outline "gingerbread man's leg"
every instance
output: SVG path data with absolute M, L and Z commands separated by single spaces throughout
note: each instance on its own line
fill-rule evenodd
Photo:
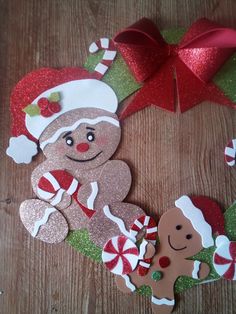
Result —
M 167 314 L 171 313 L 174 307 L 175 303 L 173 287 L 170 280 L 169 282 L 167 278 L 159 281 L 152 285 L 152 296 L 151 300 L 152 304 L 152 309 L 154 314 Z
M 91 219 L 89 225 L 90 238 L 97 246 L 103 247 L 108 240 L 113 237 L 118 235 L 122 235 L 129 236 L 129 232 L 131 227 L 136 219 L 143 215 L 144 215 L 144 211 L 136 205 L 121 202 L 117 202 L 110 205 L 106 205 L 101 209 L 97 210 L 93 217 Z
M 20 217 L 25 227 L 30 233 L 34 237 L 48 243 L 58 243 L 64 240 L 68 233 L 68 224 L 61 212 L 51 205 L 46 202 L 36 199 L 27 200 L 22 203 L 20 207 Z

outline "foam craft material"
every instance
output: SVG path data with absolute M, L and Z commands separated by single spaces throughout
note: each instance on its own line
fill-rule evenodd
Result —
M 214 246 L 213 234 L 224 234 L 224 217 L 218 205 L 213 201 L 203 196 L 195 197 L 182 196 L 175 203 L 175 208 L 169 210 L 161 216 L 158 226 L 158 230 L 159 242 L 156 253 L 152 260 L 151 266 L 145 276 L 140 276 L 137 269 L 129 273 L 125 272 L 125 276 L 116 276 L 116 282 L 118 287 L 121 291 L 130 293 L 143 286 L 143 285 L 150 286 L 152 290 L 152 296 L 151 298 L 153 313 L 171 313 L 175 304 L 174 289 L 176 280 L 181 276 L 187 276 L 196 279 L 203 279 L 207 278 L 210 272 L 210 265 L 199 260 L 191 260 L 192 257 L 200 252 L 205 248 Z
M 224 154 L 225 156 L 225 161 L 229 166 L 233 166 L 235 165 L 236 153 L 236 139 L 232 139 L 227 145 L 225 148 Z
M 11 96 L 12 134 L 7 153 L 17 163 L 29 163 L 41 148 L 46 158 L 33 172 L 31 177 L 33 190 L 38 199 L 25 200 L 20 207 L 20 217 L 25 227 L 33 237 L 48 243 L 57 243 L 67 239 L 77 250 L 99 262 L 103 261 L 109 270 L 120 275 L 117 280 L 133 291 L 140 286 L 139 293 L 146 294 L 151 292 L 142 285 L 131 283 L 132 274 L 141 283 L 150 284 L 146 280 L 156 263 L 156 259 L 163 247 L 156 246 L 157 234 L 156 222 L 152 217 L 146 216 L 143 210 L 135 205 L 123 202 L 129 191 L 131 184 L 131 176 L 129 168 L 123 161 L 111 159 L 119 144 L 121 136 L 120 120 L 117 115 L 118 103 L 142 87 L 142 82 L 137 82 L 125 60 L 116 50 L 117 45 L 106 37 L 90 45 L 90 52 L 95 54 L 89 57 L 84 68 L 66 68 L 59 70 L 48 68 L 39 69 L 26 75 L 16 86 Z M 185 196 L 176 202 L 183 224 L 191 221 L 191 232 L 200 238 L 192 249 L 207 259 L 206 263 L 197 259 L 187 262 L 186 272 L 193 266 L 191 281 L 181 283 L 182 272 L 175 273 L 172 284 L 162 290 L 165 297 L 153 296 L 154 309 L 159 308 L 162 301 L 169 311 L 174 305 L 173 294 L 195 284 L 197 277 L 205 278 L 210 270 L 213 274 L 210 279 L 217 279 L 221 276 L 233 280 L 235 275 L 222 273 L 217 265 L 219 261 L 218 254 L 221 258 L 234 251 L 234 242 L 224 242 L 228 249 L 221 245 L 215 252 L 214 242 L 206 222 L 214 216 L 206 211 L 201 215 L 202 209 L 197 200 Z M 165 255 L 160 257 L 159 262 L 162 272 L 156 269 L 151 275 L 152 280 L 150 285 L 155 293 L 154 281 L 157 285 L 166 281 L 162 269 L 173 269 L 173 258 Z M 229 70 L 224 76 L 225 80 L 230 77 L 226 87 L 222 82 L 222 76 L 218 79 L 229 95 L 232 81 Z M 176 42 L 182 31 L 165 32 L 165 37 Z M 232 219 L 228 219 L 228 229 L 230 234 L 234 234 L 235 227 L 231 225 Z M 221 218 L 212 228 L 222 232 Z M 200 198 L 200 204 L 210 202 L 205 198 Z M 207 265 L 213 263 L 213 253 L 215 272 Z M 234 210 L 228 217 L 235 217 Z M 192 217 L 186 208 L 193 212 Z M 209 250 L 205 255 L 202 250 Z M 182 256 L 178 261 L 183 261 Z

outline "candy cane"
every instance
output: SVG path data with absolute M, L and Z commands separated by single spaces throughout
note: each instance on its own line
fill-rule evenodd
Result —
M 96 66 L 94 70 L 98 75 L 100 80 L 102 78 L 108 69 L 111 65 L 116 56 L 117 52 L 115 50 L 115 46 L 112 40 L 111 40 L 107 38 L 102 38 L 97 41 L 92 43 L 89 48 L 89 52 L 93 54 L 100 50 L 105 50 L 102 59 Z
M 39 196 L 46 200 L 51 200 L 54 196 L 54 198 L 50 203 L 54 206 L 60 203 L 61 200 L 64 192 L 65 192 L 70 195 L 73 195 L 76 191 L 79 185 L 78 181 L 71 175 L 65 171 L 63 170 L 54 170 L 43 174 L 43 175 L 40 179 L 37 188 L 37 192 Z
M 229 166 L 233 166 L 235 165 L 236 153 L 236 139 L 232 139 L 234 140 L 231 140 L 225 148 L 225 153 L 224 151 L 225 156 L 225 160 L 226 162 Z
M 130 230 L 130 234 L 134 237 L 136 237 L 140 231 L 142 231 L 145 227 L 146 231 L 144 238 L 146 240 L 154 245 L 156 245 L 157 231 L 157 226 L 155 221 L 152 217 L 144 215 L 135 220 L 135 221 Z M 151 264 L 152 259 L 150 258 L 143 259 L 140 255 L 140 260 L 137 269 L 138 275 L 142 276 L 146 275 Z M 142 245 L 141 243 L 140 248 L 140 250 Z
M 37 186 L 37 194 L 43 199 L 49 201 L 51 205 L 56 206 L 61 202 L 63 194 L 66 193 L 71 196 L 72 196 L 74 200 L 78 203 L 80 207 L 87 216 L 91 218 L 95 212 L 94 207 L 94 202 L 96 197 L 98 193 L 98 187 L 97 182 L 90 183 L 91 189 L 91 194 L 88 198 L 87 203 L 87 207 L 80 203 L 77 197 L 78 191 L 81 186 L 77 180 L 73 176 L 67 172 L 63 170 L 53 170 L 44 174 L 40 179 Z

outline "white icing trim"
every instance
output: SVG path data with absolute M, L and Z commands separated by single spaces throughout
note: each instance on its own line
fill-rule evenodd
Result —
M 103 211 L 107 218 L 116 223 L 118 227 L 122 233 L 124 235 L 133 241 L 136 241 L 136 238 L 131 235 L 130 232 L 127 231 L 123 220 L 120 218 L 116 216 L 115 216 L 111 213 L 108 205 L 106 205 L 103 207 Z
M 48 172 L 44 174 L 43 173 L 43 177 L 47 179 L 52 185 L 55 191 L 59 190 L 60 188 L 60 186 L 58 182 L 53 175 L 49 172 Z
M 136 290 L 136 286 L 132 283 L 129 276 L 127 275 L 122 275 L 123 279 L 124 278 L 126 286 L 133 292 Z
M 60 203 L 62 199 L 63 193 L 66 191 L 63 189 L 59 189 L 55 197 L 50 203 L 53 207 L 54 206 Z
M 150 220 L 150 216 L 145 216 L 144 225 L 144 226 L 148 226 Z
M 173 300 L 171 300 L 166 298 L 162 298 L 160 299 L 153 296 L 152 297 L 151 299 L 152 303 L 153 303 L 157 305 L 163 305 L 174 306 L 175 302 L 174 298 Z
M 203 247 L 206 248 L 210 247 L 214 245 L 214 241 L 212 237 L 212 229 L 210 225 L 205 220 L 202 212 L 199 208 L 195 207 L 191 200 L 188 196 L 184 195 L 177 200 L 175 202 L 175 206 L 179 208 L 187 219 L 189 219 L 193 227 L 199 234 L 201 236 L 202 242 Z
M 147 234 L 148 234 L 152 233 L 157 232 L 157 227 L 152 227 L 154 228 L 150 228 L 148 229 L 147 227 L 147 232 L 146 230 Z
M 142 261 L 141 262 L 140 260 L 139 265 L 146 268 L 150 268 L 150 264 Z
M 199 273 L 201 262 L 196 260 L 197 261 L 194 261 L 193 269 L 192 274 L 192 278 L 197 279 L 199 279 L 198 273 Z
M 50 199 L 54 196 L 56 195 L 53 193 L 48 192 L 41 189 L 42 188 L 37 187 L 37 193 L 41 198 L 46 200 Z
M 98 63 L 95 68 L 94 70 L 97 72 L 98 72 L 103 75 L 107 70 L 108 68 L 109 67 L 101 63 Z
M 97 182 L 94 182 L 90 183 L 92 190 L 92 191 L 87 201 L 87 208 L 90 209 L 94 210 L 94 202 L 98 193 L 98 186 Z
M 34 237 L 36 237 L 39 231 L 40 227 L 46 223 L 47 223 L 48 220 L 50 215 L 54 212 L 56 211 L 56 209 L 51 207 L 52 208 L 46 208 L 44 215 L 40 220 L 38 220 L 35 222 L 33 232 L 30 234 Z
M 109 50 L 105 51 L 105 52 L 103 56 L 103 60 L 114 60 L 115 57 L 117 53 L 116 51 L 112 51 Z
M 136 237 L 138 233 L 139 232 L 131 229 L 130 230 L 130 234 L 132 238 L 136 238 Z
M 146 240 L 143 240 L 139 248 L 139 259 L 143 259 L 146 252 L 146 248 L 148 243 Z
M 119 121 L 111 117 L 105 116 L 101 116 L 93 119 L 85 118 L 78 120 L 72 125 L 67 127 L 63 127 L 57 130 L 52 137 L 51 137 L 47 140 L 41 143 L 40 147 L 42 150 L 44 149 L 46 145 L 53 143 L 59 138 L 62 133 L 70 131 L 74 131 L 77 128 L 82 124 L 85 123 L 93 125 L 97 124 L 101 122 L 107 122 L 112 124 L 117 127 L 119 127 L 120 126 Z
M 102 48 L 107 49 L 109 48 L 109 39 L 107 38 L 101 38 L 100 40 L 101 46 Z
M 76 190 L 78 186 L 78 181 L 74 178 L 70 186 L 67 190 L 66 192 L 70 195 L 72 195 Z

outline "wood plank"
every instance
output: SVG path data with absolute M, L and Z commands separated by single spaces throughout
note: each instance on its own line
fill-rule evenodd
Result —
M 236 4 L 234 0 L 217 1 L 199 0 L 165 1 L 147 0 L 109 0 L 92 1 L 82 0 L 0 0 L 0 160 L 0 292 L 0 313 L 7 314 L 22 313 L 26 314 L 49 313 L 84 313 L 95 314 L 151 313 L 150 303 L 147 298 L 135 295 L 129 296 L 121 294 L 115 286 L 113 276 L 100 265 L 79 254 L 65 243 L 58 245 L 47 245 L 31 238 L 20 222 L 18 210 L 20 204 L 23 200 L 33 197 L 30 185 L 30 176 L 32 171 L 43 159 L 42 154 L 29 166 L 18 166 L 5 156 L 5 150 L 8 144 L 10 124 L 9 107 L 9 98 L 11 89 L 23 75 L 35 68 L 46 66 L 57 67 L 82 65 L 88 54 L 88 44 L 103 35 L 111 36 L 118 30 L 134 22 L 143 16 L 151 18 L 163 29 L 175 27 L 187 27 L 198 18 L 204 16 L 229 26 L 236 27 Z M 235 200 L 236 192 L 236 172 L 224 165 L 223 152 L 225 143 L 236 134 L 235 118 L 236 114 L 230 109 L 211 104 L 203 104 L 182 115 L 175 115 L 150 108 L 136 114 L 126 120 L 123 125 L 123 139 L 115 158 L 123 159 L 131 166 L 133 177 L 133 186 L 128 200 L 142 206 L 148 213 L 159 214 L 172 206 L 175 199 L 183 193 L 205 194 L 219 200 L 225 208 Z M 224 281 L 200 286 L 180 295 L 176 313 L 234 313 L 236 305 L 234 295 L 236 291 L 235 284 Z

